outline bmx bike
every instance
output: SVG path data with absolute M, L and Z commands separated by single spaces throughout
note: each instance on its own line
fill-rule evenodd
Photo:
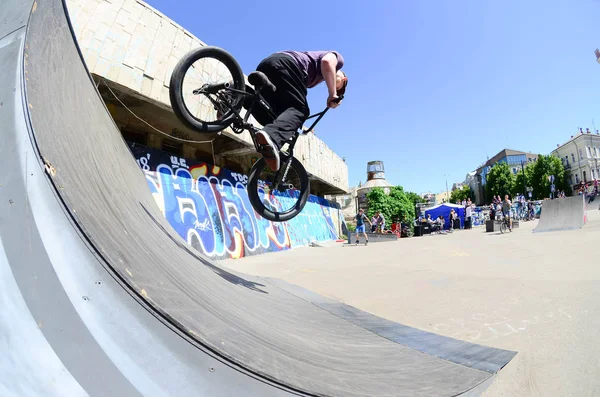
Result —
M 512 232 L 512 228 L 510 225 L 510 216 L 502 216 L 502 221 L 500 225 L 500 230 L 501 234 L 507 233 L 506 232 L 507 230 L 511 232 Z
M 242 69 L 233 56 L 221 48 L 208 46 L 189 51 L 177 64 L 171 76 L 169 94 L 173 111 L 183 124 L 196 131 L 208 134 L 219 133 L 228 127 L 237 135 L 248 131 L 256 149 L 260 153 L 262 148 L 254 135 L 260 130 L 248 120 L 257 105 L 273 121 L 277 116 L 270 105 L 260 92 L 273 92 L 277 89 L 263 72 L 255 71 L 248 75 L 248 81 L 254 88 L 247 87 Z M 280 167 L 278 171 L 271 171 L 262 157 L 253 164 L 248 177 L 247 190 L 250 203 L 256 212 L 269 221 L 280 222 L 290 220 L 302 211 L 310 195 L 310 180 L 303 164 L 292 155 L 299 135 L 310 133 L 330 108 L 326 108 L 321 112 L 311 115 L 307 119 L 317 118 L 308 129 L 303 132 L 299 130 L 280 149 Z M 242 108 L 246 109 L 245 116 L 241 114 Z M 205 79 L 214 80 L 204 83 Z

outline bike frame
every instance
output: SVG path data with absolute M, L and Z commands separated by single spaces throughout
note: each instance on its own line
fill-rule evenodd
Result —
M 226 106 L 234 113 L 234 120 L 231 124 L 237 124 L 238 129 L 248 130 L 251 134 L 255 147 L 258 147 L 254 134 L 260 130 L 248 121 L 254 107 L 258 104 L 262 109 L 266 111 L 273 120 L 278 116 L 273 111 L 271 107 L 262 96 L 260 93 L 261 89 L 257 90 L 253 93 L 232 88 L 227 84 L 220 84 L 211 87 L 207 87 L 202 90 L 198 90 L 197 93 L 218 94 L 218 91 L 223 90 L 248 97 L 252 97 L 252 100 L 247 110 L 246 114 L 243 118 L 239 111 L 231 107 L 229 103 L 225 102 Z M 311 132 L 330 108 L 326 107 L 323 111 L 309 116 L 306 120 L 312 119 L 316 117 L 316 119 L 306 131 L 302 132 L 296 131 L 292 139 L 289 143 L 289 157 L 293 156 L 293 149 L 298 137 L 302 134 L 307 134 Z M 206 96 L 216 105 L 212 97 Z M 218 87 L 217 93 L 213 88 Z M 338 99 L 341 101 L 343 96 Z
M 239 94 L 246 97 L 251 96 L 252 100 L 244 117 L 241 116 L 240 111 L 234 108 L 225 100 L 225 104 L 234 115 L 233 125 L 238 129 L 249 131 L 255 147 L 258 149 L 259 145 L 254 135 L 261 130 L 248 121 L 253 109 L 257 104 L 263 108 L 273 120 L 277 117 L 270 106 L 260 93 L 262 87 L 256 90 L 252 93 L 232 88 L 228 83 L 215 85 L 207 86 L 195 92 L 195 94 L 211 94 L 218 95 L 220 90 L 225 90 L 231 93 Z M 309 116 L 306 120 L 317 118 L 306 131 L 300 132 L 297 130 L 288 144 L 287 153 L 280 151 L 283 166 L 275 173 L 274 182 L 274 188 L 278 189 L 286 184 L 281 184 L 286 178 L 291 164 L 291 160 L 296 142 L 300 135 L 310 133 L 328 111 L 331 108 L 327 107 L 323 111 Z M 210 101 L 216 106 L 218 105 L 214 99 L 207 95 Z M 338 101 L 342 100 L 344 96 L 340 96 Z

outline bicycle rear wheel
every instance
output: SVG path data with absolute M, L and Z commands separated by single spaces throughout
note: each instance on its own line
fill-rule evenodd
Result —
M 287 221 L 298 215 L 304 207 L 310 195 L 310 180 L 302 164 L 295 157 L 291 157 L 286 161 L 282 162 L 280 170 L 276 172 L 271 171 L 262 157 L 253 166 L 249 175 L 247 190 L 250 202 L 257 213 L 266 219 L 275 222 Z
M 195 49 L 187 53 L 176 65 L 171 76 L 169 91 L 171 105 L 174 112 L 181 121 L 188 127 L 200 132 L 207 133 L 219 132 L 226 128 L 234 121 L 236 113 L 240 111 L 244 94 L 236 91 L 245 91 L 245 80 L 241 68 L 233 56 L 221 48 L 208 46 Z
M 506 232 L 507 228 L 507 226 L 505 222 L 503 221 L 500 226 L 500 230 L 501 234 L 504 234 Z

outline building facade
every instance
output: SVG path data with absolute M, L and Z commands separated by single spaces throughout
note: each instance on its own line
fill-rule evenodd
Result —
M 473 173 L 468 173 L 466 183 L 469 184 L 475 193 L 476 206 L 485 204 L 485 187 L 488 175 L 492 167 L 497 164 L 507 163 L 512 173 L 516 175 L 526 164 L 533 162 L 537 160 L 538 155 L 529 152 L 525 152 L 509 149 L 504 149 L 488 160 L 483 164 Z
M 597 130 L 594 134 L 588 127 L 585 132 L 581 128 L 577 134 L 571 136 L 567 142 L 559 145 L 552 151 L 552 155 L 561 159 L 565 169 L 569 171 L 571 180 L 570 181 L 571 187 L 575 190 L 579 188 L 583 184 L 588 184 L 600 178 L 600 134 Z
M 227 128 L 222 134 L 207 137 L 185 127 L 171 111 L 169 96 L 169 82 L 172 71 L 179 59 L 190 50 L 206 44 L 153 8 L 139 0 L 67 0 L 68 11 L 85 61 L 112 116 L 127 141 L 167 152 L 176 156 L 209 163 L 240 173 L 247 174 L 252 164 L 258 157 L 248 132 L 237 134 Z M 303 164 L 311 177 L 311 193 L 321 196 L 328 194 L 343 194 L 348 192 L 348 172 L 347 163 L 314 134 L 309 134 L 299 139 L 295 148 L 295 155 Z M 204 69 L 215 68 L 206 63 Z M 209 73 L 213 70 L 202 70 Z

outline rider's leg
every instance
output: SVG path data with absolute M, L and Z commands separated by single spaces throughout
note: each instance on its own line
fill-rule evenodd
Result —
M 264 149 L 262 154 L 270 167 L 275 170 L 279 168 L 279 150 L 286 141 L 290 140 L 309 115 L 309 109 L 307 99 L 307 90 L 302 73 L 293 58 L 284 54 L 273 54 L 258 65 L 257 70 L 263 72 L 276 87 L 276 92 L 264 92 L 264 97 L 272 107 L 277 117 L 272 123 L 266 124 L 261 132 L 257 134 L 257 139 Z

